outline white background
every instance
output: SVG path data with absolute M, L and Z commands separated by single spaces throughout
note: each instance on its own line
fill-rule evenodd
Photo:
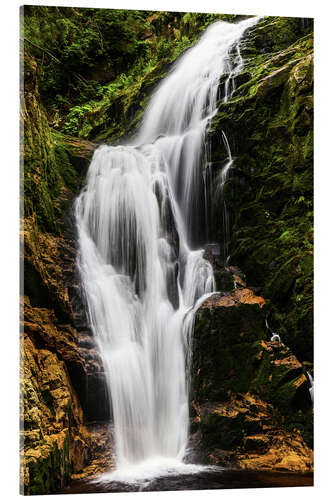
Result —
M 332 468 L 331 464 L 332 446 L 331 420 L 333 350 L 332 345 L 332 288 L 332 172 L 333 166 L 331 150 L 332 138 L 332 30 L 332 12 L 330 1 L 288 0 L 265 1 L 261 0 L 154 0 L 74 1 L 42 2 L 30 0 L 28 4 L 69 6 L 210 12 L 229 14 L 247 14 L 307 17 L 315 17 L 315 370 L 315 488 L 260 489 L 168 492 L 154 493 L 127 493 L 126 500 L 176 498 L 180 499 L 221 498 L 228 499 L 269 498 L 331 498 L 333 489 L 331 483 Z M 0 303 L 1 307 L 0 326 L 0 342 L 1 390 L 0 394 L 1 416 L 0 430 L 1 444 L 0 452 L 1 462 L 1 494 L 4 499 L 19 497 L 18 482 L 19 468 L 18 453 L 19 443 L 18 396 L 19 274 L 19 126 L 19 0 L 8 0 L 1 4 L 0 18 L 1 52 L 0 66 L 1 72 L 1 104 L 0 111 L 1 135 L 0 166 L 1 170 L 0 193 L 1 230 L 0 235 Z M 101 494 L 78 495 L 67 495 L 66 499 L 102 499 Z M 112 494 L 114 499 L 125 498 L 122 494 Z M 44 498 L 60 498 L 53 495 Z

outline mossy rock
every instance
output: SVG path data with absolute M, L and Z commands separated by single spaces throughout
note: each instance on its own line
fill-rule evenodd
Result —
M 234 307 L 206 308 L 198 311 L 195 322 L 193 344 L 193 374 L 193 389 L 198 399 L 202 400 L 206 399 L 219 400 L 221 391 L 231 389 L 237 392 L 246 392 L 253 377 L 253 361 L 249 351 L 253 342 L 266 337 L 264 325 L 264 312 L 256 305 L 239 304 Z
M 201 434 L 205 447 L 210 448 L 219 448 L 227 450 L 233 450 L 242 443 L 244 423 L 244 416 L 239 413 L 233 418 L 223 416 L 216 413 L 211 413 L 201 418 L 200 425 Z
M 228 271 L 224 269 L 220 270 L 214 271 L 214 275 L 216 283 L 216 290 L 224 292 L 228 292 L 234 289 L 234 280 L 232 275 L 233 274 Z
M 212 146 L 212 159 L 215 165 L 214 174 L 217 178 L 225 157 L 225 149 L 221 136 L 221 129 L 225 132 L 235 159 L 223 201 L 229 210 L 232 237 L 229 246 L 231 261 L 237 264 L 246 274 L 248 283 L 261 289 L 265 297 L 270 300 L 271 315 L 275 326 L 300 360 L 312 362 L 313 358 L 313 116 L 313 37 L 311 20 L 288 18 L 266 18 L 249 30 L 244 41 L 243 51 L 245 62 L 244 74 L 238 75 L 238 85 L 232 97 L 227 103 L 221 102 L 218 111 L 211 124 L 210 135 Z M 224 231 L 220 223 L 223 207 L 219 198 L 213 201 L 214 222 L 212 227 L 214 239 L 223 246 Z
M 265 311 L 254 304 L 239 304 L 234 306 L 226 307 L 215 306 L 199 309 L 195 322 L 193 344 L 193 373 L 192 382 L 194 398 L 199 402 L 223 400 L 226 392 L 246 393 L 250 391 L 272 404 L 283 414 L 290 414 L 299 409 L 306 411 L 311 407 L 308 382 L 304 374 L 304 368 L 287 346 L 277 342 L 268 341 L 270 334 L 265 327 Z

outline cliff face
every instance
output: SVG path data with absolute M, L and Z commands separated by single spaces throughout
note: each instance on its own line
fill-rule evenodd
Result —
M 54 351 L 39 344 L 36 340 L 37 332 L 41 329 L 55 330 L 52 316 L 48 317 L 49 311 L 36 309 L 32 310 L 27 301 L 24 307 L 29 317 L 25 324 L 23 363 L 23 401 L 22 416 L 24 429 L 23 433 L 24 447 L 24 492 L 29 494 L 49 492 L 63 486 L 70 476 L 73 463 L 78 470 L 84 465 L 88 458 L 88 434 L 83 422 L 83 415 L 77 396 L 73 390 L 64 361 Z
M 226 133 L 234 160 L 221 198 L 213 199 L 212 234 L 222 247 L 226 242 L 225 230 L 220 224 L 224 202 L 229 214 L 229 262 L 240 266 L 245 275 L 231 266 L 224 268 L 223 262 L 215 261 L 217 289 L 225 292 L 204 303 L 197 313 L 193 345 L 193 442 L 200 442 L 207 462 L 246 468 L 303 471 L 311 469 L 313 464 L 312 402 L 309 393 L 310 385 L 306 371 L 313 367 L 313 199 L 313 38 L 310 19 L 266 18 L 246 34 L 242 53 L 247 62 L 244 69 L 235 78 L 236 89 L 228 103 L 221 101 L 209 133 L 212 141 L 212 170 L 215 186 L 220 182 L 221 169 L 226 162 L 227 154 L 221 132 Z M 273 330 L 279 333 L 281 341 L 271 341 Z M 255 295 L 254 290 L 263 294 L 264 299 Z M 254 289 L 246 289 L 245 279 Z
M 196 319 L 193 345 L 192 442 L 201 449 L 205 461 L 247 468 L 304 471 L 312 468 L 312 409 L 305 370 L 312 370 L 312 125 L 313 43 L 310 24 L 308 20 L 266 18 L 248 32 L 242 53 L 248 63 L 236 79 L 236 91 L 227 103 L 222 102 L 210 128 L 213 176 L 215 185 L 227 155 L 221 137 L 223 130 L 228 137 L 234 161 L 224 192 L 224 200 L 231 215 L 230 263 L 240 266 L 246 277 L 235 267 L 213 261 L 218 289 L 224 293 L 211 299 L 200 308 Z M 136 132 L 149 96 L 175 59 L 195 41 L 206 26 L 215 20 L 236 17 L 177 13 L 131 13 L 131 22 L 114 11 L 105 17 L 96 9 L 28 8 L 25 37 L 24 72 L 24 92 L 21 109 L 24 126 L 24 218 L 21 225 L 24 262 L 24 293 L 22 299 L 22 406 L 22 483 L 25 494 L 47 493 L 63 487 L 71 478 L 96 473 L 105 466 L 105 448 L 112 449 L 107 428 L 111 416 L 102 363 L 88 324 L 75 266 L 76 238 L 72 203 L 81 186 L 93 151 L 100 142 L 118 143 Z M 221 204 L 214 200 L 212 230 L 213 239 L 223 245 L 225 236 L 221 223 Z M 116 28 L 121 34 L 111 60 L 104 44 L 109 44 Z M 270 326 L 280 334 L 283 343 L 270 341 L 271 333 L 264 324 L 267 317 Z M 132 53 L 133 38 L 140 42 Z M 94 19 L 94 28 L 86 19 Z
M 251 284 L 260 288 L 270 305 L 269 309 L 271 326 L 274 330 L 278 330 L 286 344 L 293 349 L 301 361 L 313 363 L 313 89 L 313 37 L 310 20 L 283 18 L 267 18 L 247 33 L 245 41 L 244 54 L 248 61 L 244 70 L 237 76 L 235 93 L 228 103 L 222 103 L 211 127 L 211 132 L 214 168 L 218 171 L 225 160 L 226 153 L 221 140 L 221 129 L 228 137 L 234 161 L 225 190 L 224 198 L 231 214 L 232 230 L 230 245 L 231 261 L 239 265 Z M 217 225 L 213 230 L 218 241 L 223 241 L 222 228 Z M 219 220 L 221 205 L 217 203 L 214 207 L 215 220 Z
M 236 289 L 215 294 L 202 305 L 197 313 L 194 332 L 193 348 L 192 411 L 192 441 L 201 444 L 206 462 L 249 469 L 304 472 L 312 469 L 313 462 L 312 443 L 312 404 L 309 392 L 309 383 L 302 365 L 287 346 L 279 341 L 270 341 L 271 334 L 265 325 L 267 306 L 265 300 L 246 287 L 244 276 L 240 278 L 238 269 L 232 267 L 225 270 L 237 284 Z
M 93 458 L 96 445 L 85 424 L 93 418 L 108 419 L 109 407 L 103 379 L 103 367 L 87 325 L 75 268 L 75 234 L 70 207 L 73 194 L 86 170 L 88 158 L 94 147 L 91 143 L 53 136 L 47 122 L 46 115 L 40 104 L 35 61 L 27 52 L 24 57 L 25 75 L 24 102 L 22 106 L 24 133 L 24 219 L 21 224 L 24 262 L 24 296 L 22 300 L 22 336 L 21 340 L 22 356 L 21 373 L 22 489 L 26 494 L 48 493 L 64 486 L 73 472 L 77 472 Z M 82 408 L 94 408 L 93 416 L 87 411 L 83 414 Z M 90 342 L 83 348 L 82 343 L 87 336 Z

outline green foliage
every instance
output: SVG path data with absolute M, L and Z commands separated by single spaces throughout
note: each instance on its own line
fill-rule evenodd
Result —
M 144 12 L 115 10 L 111 9 L 96 9 L 55 7 L 25 6 L 24 36 L 30 52 L 39 61 L 39 84 L 42 97 L 48 105 L 53 105 L 53 94 L 65 96 L 69 105 L 76 100 L 82 101 L 93 96 L 94 87 L 91 82 L 95 80 L 94 74 L 99 73 L 98 78 L 101 81 L 110 79 L 129 69 L 138 59 L 146 59 L 149 54 L 149 42 L 140 39 L 144 31 L 149 26 Z
M 38 90 L 36 83 L 36 68 L 33 58 L 26 53 L 24 58 L 26 79 L 25 85 L 24 108 L 24 172 L 23 179 L 24 201 L 24 211 L 25 217 L 35 217 L 39 227 L 44 231 L 57 232 L 57 219 L 62 211 L 57 201 L 63 189 L 69 189 L 75 192 L 78 185 L 78 176 L 73 166 L 71 156 L 60 135 L 52 132 L 48 124 L 45 111 L 40 104 Z
M 168 65 L 196 41 L 202 30 L 217 19 L 233 20 L 240 16 L 211 14 L 161 12 L 107 9 L 25 6 L 24 11 L 25 15 L 24 26 L 25 47 L 37 61 L 39 89 L 42 101 L 48 112 L 48 118 L 51 126 L 66 133 L 86 138 L 96 138 L 104 141 L 111 137 L 113 143 L 130 130 L 133 133 L 138 125 L 147 101 L 148 93 L 156 82 L 164 76 Z

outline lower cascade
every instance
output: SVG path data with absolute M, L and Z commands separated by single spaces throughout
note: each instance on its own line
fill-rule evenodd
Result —
M 95 152 L 88 172 L 86 185 L 76 201 L 76 217 L 79 241 L 78 262 L 91 326 L 103 358 L 112 405 L 117 464 L 119 469 L 150 461 L 181 462 L 185 458 L 189 431 L 189 395 L 192 327 L 196 309 L 215 289 L 214 273 L 210 263 L 204 257 L 204 245 L 209 242 L 206 230 L 209 211 L 207 199 L 207 179 L 203 173 L 209 166 L 209 148 L 204 136 L 217 110 L 217 99 L 226 99 L 234 87 L 233 78 L 242 64 L 239 43 L 245 31 L 260 20 L 256 16 L 234 24 L 216 22 L 208 28 L 197 45 L 183 55 L 152 97 L 137 138 L 133 143 L 117 147 L 101 146 Z M 226 74 L 225 95 L 221 95 L 220 77 Z M 233 160 L 229 149 L 229 164 Z

